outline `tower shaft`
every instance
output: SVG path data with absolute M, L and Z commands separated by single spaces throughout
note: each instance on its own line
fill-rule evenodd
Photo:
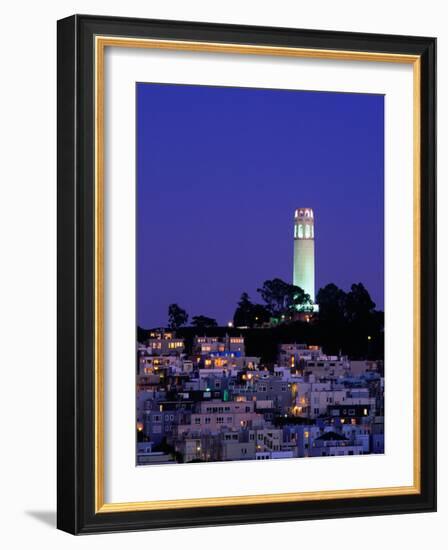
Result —
M 312 209 L 308 208 L 299 208 L 295 210 L 294 219 L 294 255 L 293 278 L 293 284 L 303 289 L 310 297 L 313 303 L 315 302 L 315 258 L 314 235 L 314 214 Z

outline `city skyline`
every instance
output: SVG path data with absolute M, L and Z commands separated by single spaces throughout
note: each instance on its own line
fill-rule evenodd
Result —
M 333 282 L 347 291 L 352 283 L 363 282 L 380 310 L 384 308 L 384 261 L 383 124 L 384 114 L 383 97 L 371 95 L 170 85 L 138 84 L 137 89 L 137 241 L 138 325 L 145 327 L 166 326 L 168 304 L 177 302 L 192 315 L 206 315 L 225 325 L 232 317 L 241 292 L 247 291 L 254 302 L 262 301 L 256 291 L 266 279 L 279 278 L 292 283 L 293 243 L 291 217 L 297 205 L 309 205 L 316 214 L 316 289 Z

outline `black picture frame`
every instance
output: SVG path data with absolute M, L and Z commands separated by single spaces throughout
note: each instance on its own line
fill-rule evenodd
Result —
M 436 511 L 436 171 L 436 42 L 435 38 L 260 27 L 77 15 L 58 21 L 58 173 L 58 387 L 57 414 L 58 418 L 57 527 L 72 534 L 238 524 Z M 95 256 L 94 115 L 94 38 L 98 35 L 285 47 L 384 53 L 419 56 L 421 63 L 421 117 L 420 132 L 421 154 L 420 195 L 421 237 L 420 278 L 421 282 L 420 345 L 421 376 L 420 439 L 421 479 L 419 494 L 360 497 L 338 499 L 153 510 L 118 511 L 97 513 L 95 509 L 95 388 L 94 365 Z

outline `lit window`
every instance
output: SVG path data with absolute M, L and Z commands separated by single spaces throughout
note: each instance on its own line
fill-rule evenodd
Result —
M 300 225 L 298 227 L 298 238 L 303 238 L 303 227 L 304 226 Z
M 305 225 L 305 238 L 310 238 L 310 227 L 309 225 Z

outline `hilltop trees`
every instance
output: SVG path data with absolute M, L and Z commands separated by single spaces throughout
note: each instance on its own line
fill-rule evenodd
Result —
M 303 291 L 300 287 L 287 283 L 277 277 L 273 279 L 265 281 L 262 287 L 257 290 L 260 294 L 272 316 L 277 317 L 289 317 L 293 311 L 296 311 L 299 306 L 305 306 L 311 303 L 310 296 Z
M 170 304 L 168 308 L 168 324 L 169 328 L 175 330 L 186 324 L 188 321 L 188 313 L 177 304 Z
M 334 284 L 332 283 L 320 288 L 316 297 L 316 301 L 319 306 L 319 318 L 323 321 L 337 324 L 345 321 L 346 305 L 346 301 L 347 297 L 346 293 Z
M 331 353 L 337 353 L 341 350 L 349 350 L 349 354 L 353 357 L 364 357 L 366 352 L 381 349 L 383 344 L 384 313 L 375 309 L 375 304 L 372 300 L 367 290 L 362 283 L 352 284 L 349 292 L 345 292 L 333 284 L 329 284 L 319 290 L 316 300 L 319 305 L 318 325 L 322 341 L 326 343 L 327 350 Z
M 332 283 L 320 288 L 316 300 L 319 305 L 319 317 L 321 321 L 342 322 L 346 322 L 351 324 L 360 323 L 365 323 L 372 315 L 375 310 L 376 305 L 372 300 L 368 292 L 362 283 L 352 284 L 350 292 L 346 293 Z
M 251 329 L 263 327 L 263 331 L 246 331 L 247 349 L 261 350 L 261 354 L 273 360 L 279 343 L 304 342 L 322 346 L 326 354 L 333 355 L 341 354 L 348 355 L 351 359 L 380 358 L 384 355 L 384 313 L 378 310 L 368 291 L 362 283 L 351 284 L 350 290 L 345 291 L 332 283 L 319 288 L 316 298 L 319 310 L 311 316 L 310 322 L 305 322 L 300 315 L 294 315 L 298 311 L 307 311 L 307 305 L 312 306 L 310 298 L 301 288 L 287 283 L 277 278 L 265 281 L 258 291 L 264 303 L 254 303 L 246 291 L 242 293 L 233 314 L 233 326 Z M 192 339 L 194 334 L 226 334 L 233 327 L 220 326 L 216 319 L 203 315 L 196 315 L 191 318 L 191 325 L 187 327 L 189 319 L 187 312 L 175 303 L 168 307 L 168 325 L 171 330 L 182 330 L 185 337 Z M 148 331 L 139 328 L 138 335 L 139 342 L 147 338 Z
M 260 326 L 267 322 L 273 317 L 279 319 L 289 319 L 293 318 L 293 314 L 298 308 L 311 304 L 311 298 L 301 288 L 287 283 L 279 278 L 264 281 L 262 287 L 257 290 L 266 305 L 252 303 L 247 293 L 243 291 L 234 314 L 234 326 L 245 326 L 249 327 Z
M 201 315 L 197 315 L 199 316 L 193 316 L 192 319 L 191 325 L 197 328 L 217 327 L 218 325 L 217 321 L 215 319 L 205 316 Z
M 250 301 L 249 296 L 246 292 L 243 292 L 238 303 L 234 314 L 233 321 L 234 326 L 245 326 L 249 327 L 260 326 L 264 323 L 268 322 L 270 318 L 270 313 L 267 308 L 260 304 L 255 304 Z
M 357 284 L 352 284 L 350 292 L 346 295 L 345 308 L 346 316 L 349 322 L 357 323 L 362 322 L 369 318 L 374 310 L 376 305 L 372 300 L 368 292 L 361 282 Z
M 176 330 L 184 326 L 188 323 L 189 316 L 185 310 L 181 308 L 178 304 L 170 304 L 168 310 L 168 325 L 171 330 Z M 203 315 L 197 315 L 192 317 L 191 326 L 196 328 L 200 328 L 217 327 L 218 325 L 217 321 L 213 318 L 208 317 Z

